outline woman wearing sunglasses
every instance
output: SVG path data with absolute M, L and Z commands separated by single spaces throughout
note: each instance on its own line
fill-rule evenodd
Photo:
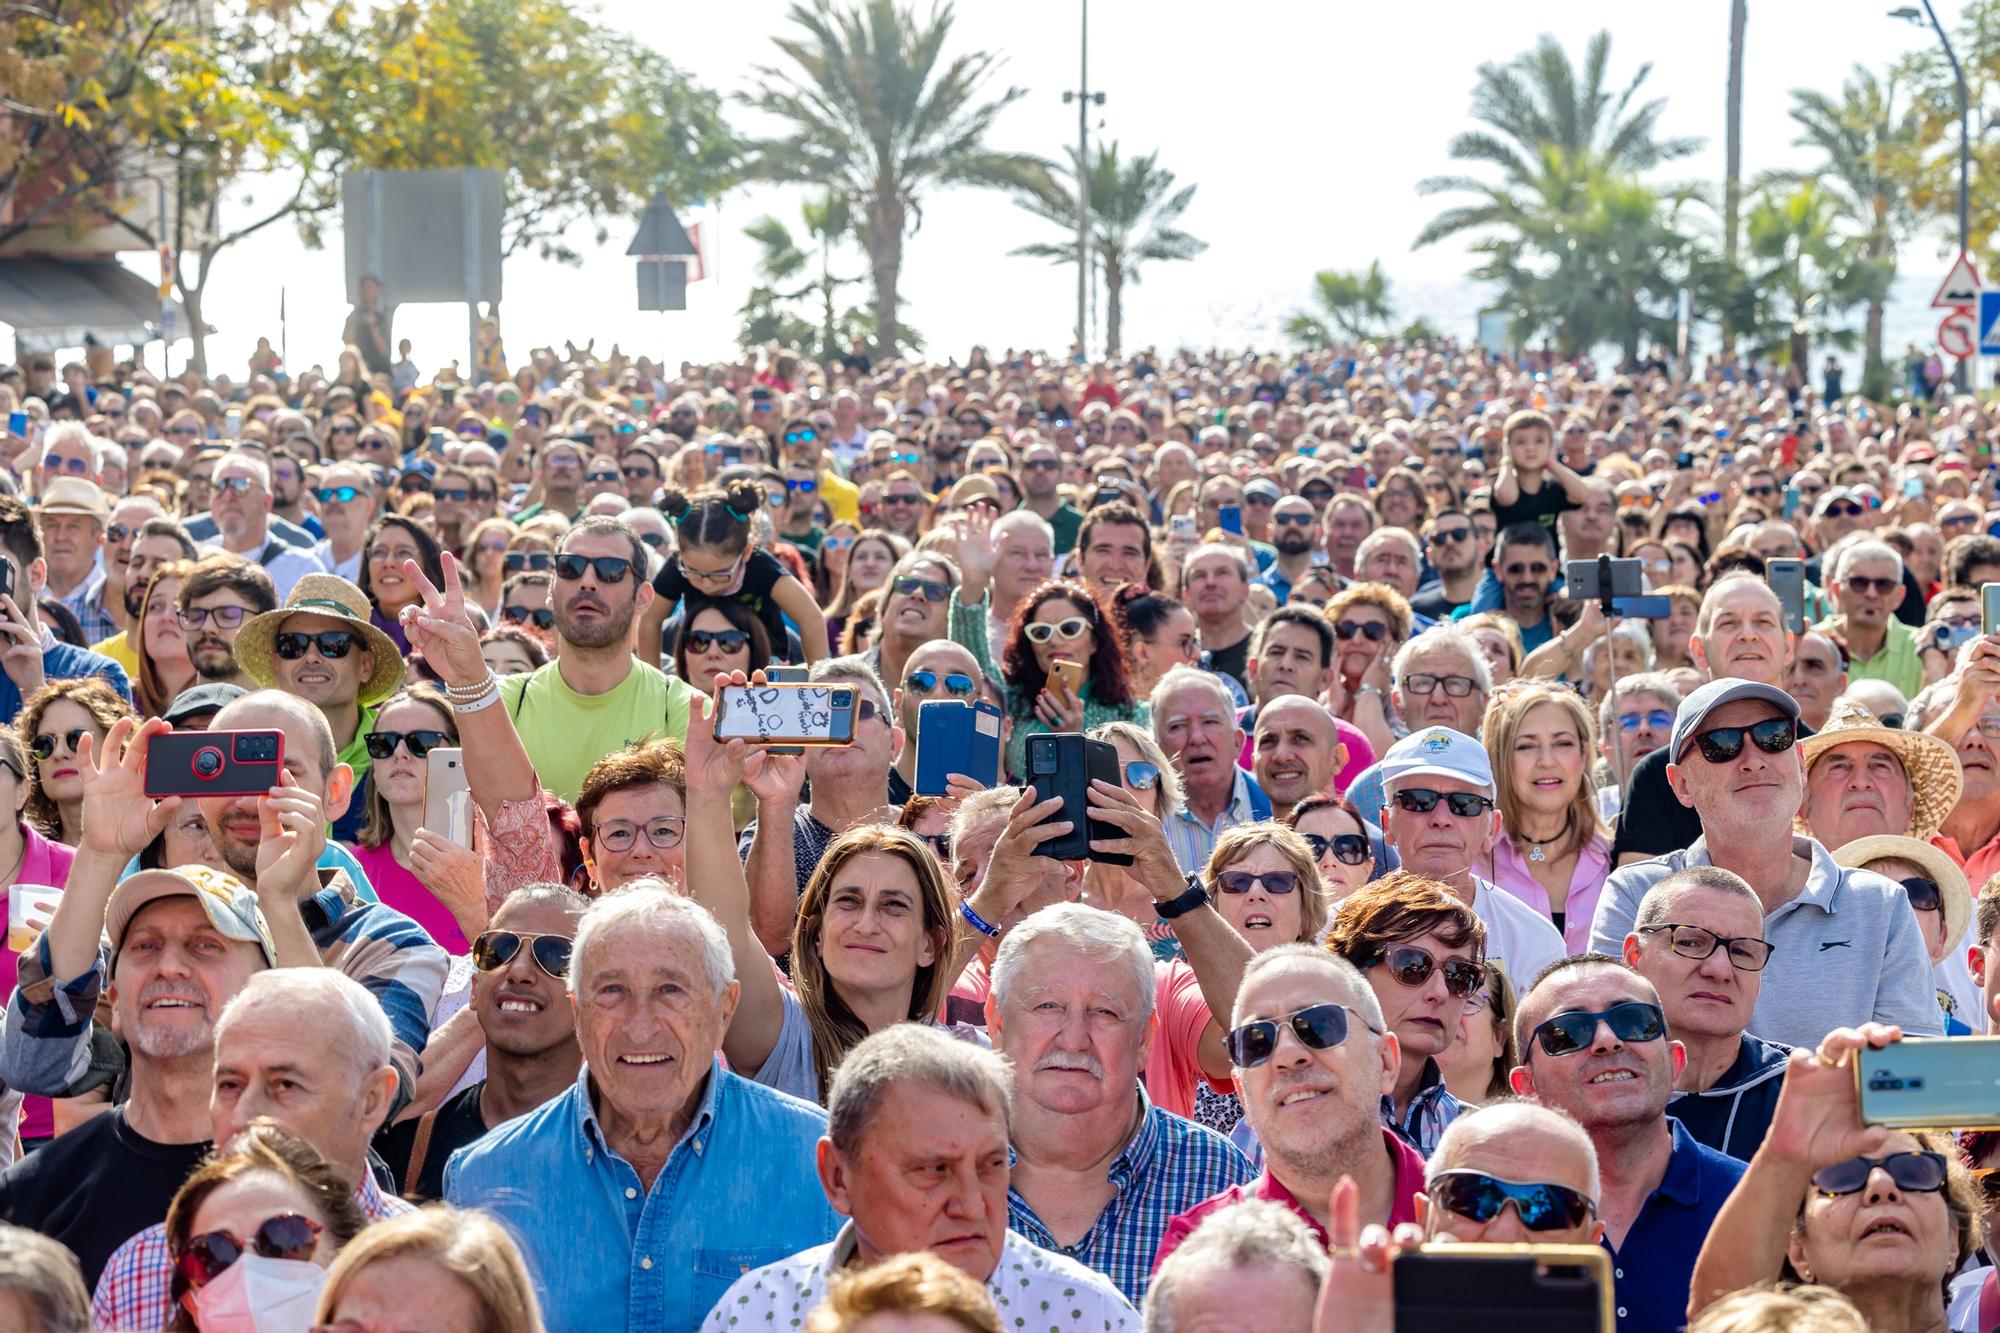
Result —
M 368 1225 L 354 1189 L 309 1143 L 268 1119 L 258 1119 L 186 1180 L 169 1206 L 164 1230 L 173 1264 L 170 1289 L 174 1309 L 170 1329 L 199 1333 L 209 1330 L 309 1328 L 334 1255 Z
M 1335 685 L 1331 694 L 1337 704 L 1336 715 L 1362 731 L 1378 754 L 1385 753 L 1396 740 L 1390 721 L 1391 664 L 1399 647 L 1409 638 L 1412 621 L 1408 601 L 1392 588 L 1379 583 L 1355 583 L 1331 597 L 1323 613 L 1335 631 Z
M 1374 876 L 1375 861 L 1367 825 L 1351 802 L 1343 797 L 1321 792 L 1302 800 L 1289 811 L 1282 821 L 1300 835 L 1311 849 L 1328 896 L 1330 911 Z
M 195 683 L 195 671 L 189 658 L 187 636 L 176 615 L 181 585 L 194 566 L 193 561 L 175 560 L 157 569 L 145 590 L 141 614 L 134 619 L 127 643 L 140 665 L 133 682 L 135 704 L 143 717 L 160 716 L 176 695 Z
M 701 604 L 686 621 L 676 640 L 673 661 L 674 673 L 702 694 L 711 693 L 717 673 L 760 671 L 770 663 L 770 640 L 761 622 L 746 606 L 732 600 Z
M 1595 789 L 1589 780 L 1590 758 L 1597 746 L 1596 719 L 1590 707 L 1573 690 L 1555 683 L 1523 679 L 1493 692 L 1481 730 L 1491 763 L 1502 830 L 1489 851 L 1488 879 L 1540 911 L 1562 934 L 1571 953 L 1586 951 L 1595 907 L 1611 868 L 1610 843 L 1597 813 Z
M 1966 874 L 1947 854 L 1921 839 L 1891 835 L 1874 835 L 1850 841 L 1834 851 L 1835 863 L 1845 868 L 1870 870 L 1904 886 L 1932 964 L 1946 1037 L 1972 1035 L 1965 1015 L 1977 1015 L 1983 1002 L 1981 991 L 1971 982 L 1960 948 L 1972 919 L 1973 906 Z
M 1769 1131 L 1708 1232 L 1693 1273 L 1690 1314 L 1735 1290 L 1775 1281 L 1817 1283 L 1838 1290 L 1858 1307 L 1875 1333 L 1946 1333 L 1947 1297 L 1950 1281 L 1981 1244 L 1981 1222 L 1976 1192 L 1951 1140 L 1943 1134 L 1898 1131 L 1861 1122 L 1853 1061 L 1865 1047 L 1885 1048 L 1900 1039 L 1897 1028 L 1872 1023 L 1830 1032 L 1812 1055 L 1793 1052 Z
M 27 699 L 14 726 L 31 759 L 24 812 L 28 821 L 46 838 L 75 847 L 82 838 L 83 772 L 77 752 L 82 737 L 90 735 L 94 746 L 101 746 L 111 727 L 121 718 L 133 715 L 133 708 L 99 677 L 90 676 L 52 681 Z
M 1485 926 L 1447 886 L 1399 870 L 1356 891 L 1335 912 L 1328 934 L 1328 948 L 1363 972 L 1381 1005 L 1387 1028 L 1397 1035 L 1403 1055 L 1396 1083 L 1388 1095 L 1394 1106 L 1394 1129 L 1422 1155 L 1430 1156 L 1443 1132 L 1464 1108 L 1446 1088 L 1436 1057 L 1455 1038 L 1469 1001 L 1485 981 Z
M 370 761 L 364 821 L 353 850 L 381 901 L 417 921 L 446 952 L 463 957 L 487 922 L 487 907 L 476 855 L 447 842 L 444 830 L 423 830 L 430 751 L 460 745 L 456 719 L 448 699 L 434 686 L 416 683 L 401 690 L 382 704 L 364 738 Z

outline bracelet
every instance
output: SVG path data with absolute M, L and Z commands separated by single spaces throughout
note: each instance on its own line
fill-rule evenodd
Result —
M 1382 697 L 1382 690 L 1370 684 L 1362 683 L 1355 688 L 1354 695 L 1357 699 L 1365 695 L 1375 695 L 1378 699 Z
M 981 934 L 992 939 L 999 939 L 1002 933 L 999 927 L 985 920 L 966 901 L 959 904 L 959 912 L 964 921 Z
M 500 702 L 500 691 L 495 687 L 482 696 L 467 700 L 449 700 L 454 713 L 462 715 L 479 712 Z
M 480 697 L 488 688 L 497 684 L 497 678 L 489 668 L 482 678 L 470 685 L 460 686 L 444 683 L 443 688 L 448 697 L 461 699 Z

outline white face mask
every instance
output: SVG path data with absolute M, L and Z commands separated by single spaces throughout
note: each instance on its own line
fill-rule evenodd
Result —
M 306 1261 L 268 1257 L 252 1252 L 245 1254 L 213 1281 L 194 1294 L 195 1322 L 201 1333 L 306 1333 L 312 1326 L 326 1270 Z

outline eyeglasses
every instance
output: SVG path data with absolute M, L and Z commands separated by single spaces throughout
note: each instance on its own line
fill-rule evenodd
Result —
M 941 677 L 935 672 L 925 668 L 909 673 L 904 682 L 905 688 L 923 694 L 930 694 L 936 691 L 941 680 L 946 693 L 953 696 L 969 698 L 977 691 L 977 684 L 972 678 L 961 673 L 946 673 Z
M 1256 1068 L 1274 1055 L 1282 1029 L 1289 1028 L 1304 1046 L 1313 1050 L 1327 1050 L 1338 1046 L 1346 1040 L 1350 1031 L 1349 1010 L 1340 1004 L 1326 1003 L 1308 1007 L 1283 1018 L 1257 1020 L 1235 1028 L 1225 1036 L 1225 1048 L 1233 1064 L 1240 1069 Z M 1379 1030 L 1365 1023 L 1361 1025 L 1380 1035 Z
M 177 619 L 185 630 L 197 630 L 212 619 L 220 629 L 234 629 L 240 626 L 246 617 L 252 613 L 248 608 L 233 605 L 205 608 L 191 606 L 177 611 Z
M 1555 1015 L 1536 1028 L 1531 1037 L 1550 1057 L 1560 1057 L 1590 1047 L 1600 1022 L 1607 1024 L 1617 1039 L 1624 1043 L 1650 1042 L 1664 1038 L 1666 1031 L 1664 1015 L 1658 1006 L 1640 1001 L 1626 1001 L 1598 1011 L 1576 1011 Z
M 1154 790 L 1159 785 L 1161 774 L 1159 767 L 1149 761 L 1131 761 L 1122 766 L 1125 785 L 1133 790 L 1146 791 Z
M 1451 958 L 1440 964 L 1428 950 L 1415 945 L 1400 945 L 1383 949 L 1364 968 L 1381 965 L 1402 985 L 1415 988 L 1425 985 L 1435 971 L 1442 971 L 1448 995 L 1462 999 L 1476 991 L 1484 981 L 1485 969 L 1481 964 L 1467 959 Z
M 572 554 L 559 554 L 554 559 L 553 566 L 556 576 L 563 581 L 580 581 L 584 576 L 586 568 L 594 573 L 598 582 L 604 584 L 620 584 L 632 570 L 632 561 L 625 557 L 588 557 Z
M 71 754 L 78 753 L 82 737 L 91 734 L 87 728 L 73 728 L 60 734 L 40 733 L 31 738 L 30 751 L 37 760 L 46 761 L 53 756 L 59 737 Z
M 1429 539 L 1432 544 L 1456 544 L 1469 540 L 1473 534 L 1473 529 L 1469 526 L 1450 529 L 1435 529 Z
M 1740 971 L 1760 971 L 1766 966 L 1775 946 L 1757 937 L 1722 937 L 1704 928 L 1674 923 L 1639 927 L 1639 934 L 1671 932 L 1668 938 L 1669 946 L 1677 955 L 1698 961 L 1707 960 L 1717 949 L 1726 948 L 1729 962 Z
M 690 630 L 687 634 L 687 644 L 691 652 L 705 654 L 718 647 L 725 653 L 735 653 L 743 650 L 750 641 L 750 632 L 738 629 L 723 630 Z
M 1935 881 L 1926 877 L 1913 877 L 1899 880 L 1906 892 L 1913 911 L 1937 911 L 1941 909 L 1941 889 Z
M 354 486 L 342 485 L 344 486 L 316 488 L 313 494 L 321 504 L 330 504 L 334 503 L 345 504 L 351 503 L 362 495 L 361 491 Z
M 950 596 L 951 588 L 947 583 L 910 576 L 902 576 L 893 581 L 892 589 L 895 593 L 906 596 L 922 595 L 924 599 L 934 604 L 942 603 Z
M 1653 710 L 1645 713 L 1634 713 L 1620 714 L 1617 719 L 1621 730 L 1625 732 L 1636 732 L 1643 726 L 1658 730 L 1670 729 L 1674 720 L 1674 713 L 1664 710 Z
M 397 547 L 377 546 L 369 549 L 366 555 L 371 563 L 395 567 L 406 561 L 418 561 L 419 553 L 415 547 Z
M 1351 640 L 1358 635 L 1366 637 L 1368 641 L 1378 643 L 1384 641 L 1390 628 L 1385 622 L 1365 622 L 1339 621 L 1334 626 L 1336 637 L 1343 642 Z
M 552 979 L 560 981 L 566 978 L 572 957 L 574 941 L 568 937 L 519 933 L 505 930 L 489 930 L 476 937 L 472 944 L 471 955 L 475 967 L 482 972 L 496 971 L 510 964 L 526 943 L 537 966 Z
M 531 608 L 515 605 L 509 605 L 502 608 L 501 618 L 504 622 L 516 624 L 531 624 L 536 628 L 547 629 L 553 626 L 555 619 L 555 612 L 549 608 Z
M 1287 896 L 1299 891 L 1303 878 L 1294 870 L 1283 870 L 1257 874 L 1239 871 L 1222 871 L 1212 877 L 1212 886 L 1225 895 L 1244 895 L 1259 887 L 1272 896 Z
M 443 731 L 434 729 L 421 729 L 406 732 L 374 731 L 367 734 L 364 739 L 367 752 L 373 760 L 386 760 L 392 756 L 400 742 L 412 758 L 423 759 L 432 749 L 455 744 L 455 739 Z
M 719 570 L 697 570 L 687 565 L 683 559 L 681 566 L 683 576 L 715 587 L 721 587 L 734 578 L 737 572 L 747 559 L 749 552 L 748 547 L 727 566 Z
M 641 825 L 623 820 L 609 821 L 596 825 L 592 833 L 592 842 L 605 850 L 616 853 L 623 853 L 633 849 L 642 830 L 651 847 L 664 851 L 678 846 L 684 837 L 685 818 L 675 816 L 658 816 Z
M 1948 1177 L 1947 1161 L 1941 1153 L 1928 1151 L 1894 1153 L 1880 1158 L 1859 1156 L 1829 1165 L 1814 1173 L 1811 1183 L 1814 1191 L 1825 1197 L 1836 1197 L 1862 1191 L 1876 1167 L 1883 1169 L 1899 1190 L 1920 1193 L 1936 1192 L 1943 1189 Z
M 309 647 L 316 647 L 323 658 L 330 660 L 345 658 L 353 647 L 357 636 L 354 632 L 345 630 L 329 630 L 316 633 L 292 632 L 280 632 L 273 636 L 273 649 L 279 658 L 290 661 L 303 659 Z
M 1471 1170 L 1450 1170 L 1438 1173 L 1427 1188 L 1432 1201 L 1445 1210 L 1481 1224 L 1493 1221 L 1511 1202 L 1523 1227 L 1533 1233 L 1575 1228 L 1587 1222 L 1594 1211 L 1595 1203 L 1579 1192 L 1566 1186 L 1543 1182 L 1516 1183 Z
M 1404 677 L 1403 686 L 1406 693 L 1421 696 L 1429 696 L 1441 687 L 1449 697 L 1462 698 L 1470 695 L 1478 688 L 1478 682 L 1472 677 L 1457 675 L 1438 675 L 1427 673 L 1413 673 Z
M 1370 855 L 1369 841 L 1363 836 L 1356 834 L 1343 834 L 1330 837 L 1311 833 L 1302 833 L 1302 837 L 1312 850 L 1316 860 L 1323 860 L 1329 855 L 1343 864 L 1352 865 L 1362 865 Z
M 1075 640 L 1091 628 L 1090 621 L 1080 617 L 1071 617 L 1052 624 L 1039 622 L 1024 625 L 1024 633 L 1032 643 L 1045 644 L 1058 637 L 1065 640 Z
M 1409 788 L 1393 793 L 1398 807 L 1408 812 L 1422 814 L 1431 813 L 1442 799 L 1451 815 L 1462 818 L 1477 817 L 1494 808 L 1495 802 L 1493 798 L 1478 793 L 1460 792 L 1444 793 L 1424 788 Z
M 1796 742 L 1795 723 L 1789 718 L 1779 717 L 1765 720 L 1749 726 L 1719 728 L 1698 734 L 1694 739 L 1694 744 L 1709 763 L 1730 763 L 1742 753 L 1746 735 L 1762 751 L 1769 754 L 1778 754 L 1790 750 Z M 1684 747 L 1680 756 L 1685 759 L 1686 751 Z
M 225 1230 L 212 1231 L 190 1238 L 175 1263 L 190 1288 L 199 1289 L 212 1282 L 239 1260 L 247 1250 L 266 1258 L 311 1261 L 322 1227 L 318 1222 L 299 1214 L 287 1213 L 267 1218 L 257 1229 L 247 1243 Z

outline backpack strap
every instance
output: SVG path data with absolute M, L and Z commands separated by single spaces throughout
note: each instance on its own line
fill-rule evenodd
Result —
M 420 1118 L 413 1144 L 411 1156 L 405 1172 L 401 1193 L 406 1198 L 417 1198 L 416 1185 L 427 1157 L 428 1149 L 438 1115 L 438 1110 L 431 1110 Z

